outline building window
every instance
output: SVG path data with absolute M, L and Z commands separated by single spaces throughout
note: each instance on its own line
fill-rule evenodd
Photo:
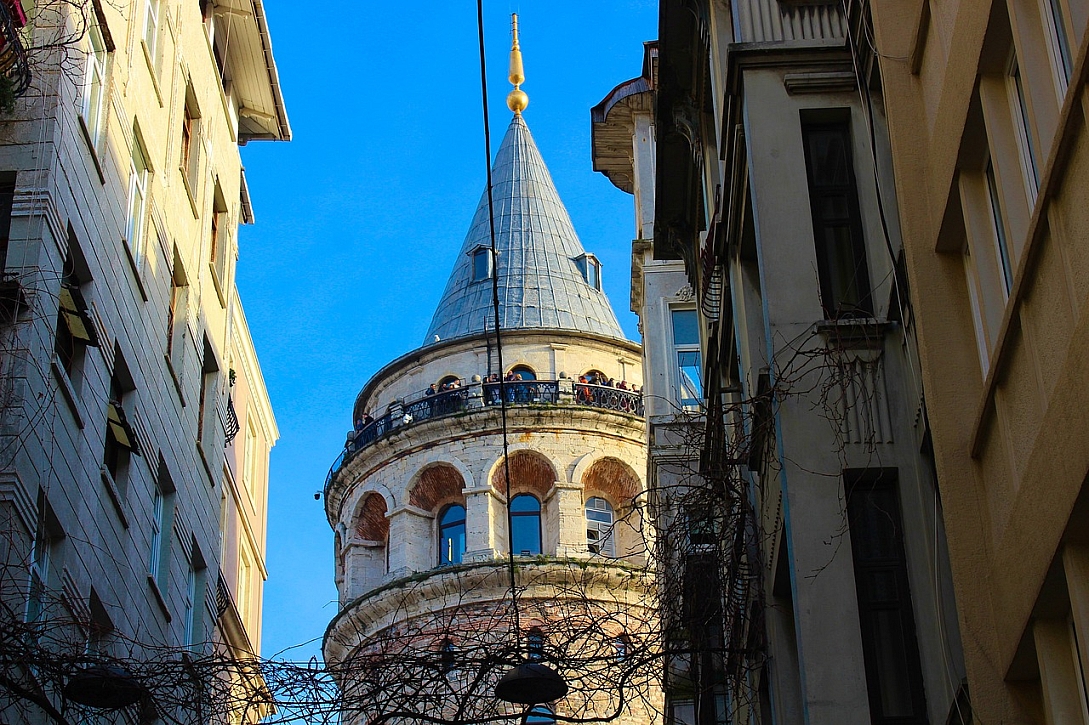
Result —
M 596 257 L 591 254 L 583 254 L 576 258 L 576 262 L 582 275 L 589 286 L 597 290 L 601 290 L 601 266 Z
M 490 249 L 483 247 L 478 247 L 471 252 L 472 258 L 472 280 L 475 282 L 490 279 L 493 273 L 492 255 Z
M 1048 50 L 1055 77 L 1060 99 L 1065 97 L 1073 66 L 1069 37 L 1062 7 L 1061 0 L 1041 0 L 1042 4 L 1041 11 L 1044 21 L 1048 44 Z
M 188 329 L 187 320 L 188 316 L 189 286 L 178 249 L 174 248 L 174 267 L 171 274 L 166 326 L 166 356 L 172 367 L 176 376 L 180 375 L 184 358 L 184 340 Z
M 1020 69 L 1015 53 L 1010 60 L 1007 85 L 1009 89 L 1015 131 L 1023 175 L 1025 179 L 1030 204 L 1034 204 L 1038 191 L 1039 175 L 1037 158 L 1029 121 L 1028 107 Z
M 194 541 L 191 549 L 188 566 L 183 622 L 183 644 L 187 650 L 193 651 L 204 636 L 203 631 L 203 614 L 207 572 L 207 566 L 199 549 Z
M 440 668 L 443 675 L 450 679 L 454 679 L 456 675 L 455 667 L 456 663 L 456 649 L 453 643 L 449 638 L 445 638 L 442 643 L 440 649 Z
M 125 240 L 138 269 L 143 265 L 143 241 L 145 233 L 149 169 L 146 159 L 146 155 L 138 137 L 137 131 L 134 127 L 134 136 L 131 151 Z
M 995 242 L 1001 267 L 1004 298 L 1008 298 L 1012 290 L 1013 276 L 1012 262 L 1009 251 L 1008 238 L 1002 212 L 1001 198 L 992 160 L 988 159 L 985 170 L 985 177 L 990 215 L 993 225 Z
M 511 380 L 516 381 L 532 381 L 537 379 L 537 375 L 533 369 L 525 365 L 519 365 L 512 368 L 509 374 Z
M 205 336 L 202 369 L 202 376 L 198 399 L 197 444 L 203 446 L 212 434 L 212 422 L 216 420 L 219 365 L 210 341 Z
M 188 85 L 186 91 L 181 131 L 181 144 L 179 168 L 191 196 L 195 199 L 197 194 L 200 175 L 201 128 L 200 115 L 195 99 L 195 92 L 192 86 Z
M 455 504 L 445 508 L 439 519 L 439 566 L 461 563 L 465 550 L 466 520 L 466 514 L 464 506 Z
M 127 488 L 129 462 L 132 455 L 140 455 L 136 436 L 131 422 L 135 386 L 120 352 L 116 350 L 114 370 L 111 377 L 109 399 L 107 405 L 107 421 L 103 460 L 104 468 L 109 475 L 119 495 L 124 496 Z
M 556 721 L 552 706 L 547 704 L 543 704 L 533 706 L 524 717 L 523 722 L 526 725 L 554 725 Z
M 237 576 L 237 587 L 236 596 L 237 612 L 244 626 L 248 626 L 251 620 L 250 611 L 253 601 L 253 567 L 252 558 L 246 545 L 240 541 L 239 546 L 239 564 Z
M 815 242 L 821 301 L 826 320 L 845 317 L 872 316 L 873 311 L 856 183 L 852 163 L 848 120 L 831 123 L 803 123 L 802 130 Z
M 701 409 L 703 396 L 702 369 L 698 316 L 696 310 L 671 310 L 671 316 L 674 350 L 677 367 L 677 399 L 682 410 L 689 412 L 697 412 Z
M 585 509 L 587 532 L 587 545 L 589 553 L 611 557 L 615 557 L 615 546 L 613 534 L 614 515 L 612 507 L 606 499 L 599 497 L 591 497 L 586 502 Z
M 257 472 L 258 458 L 257 454 L 258 442 L 257 430 L 253 423 L 252 417 L 247 411 L 246 431 L 244 441 L 243 464 L 242 478 L 244 487 L 252 503 L 256 503 L 255 486 L 258 477 Z
M 160 8 L 159 7 L 159 0 L 146 0 L 146 7 L 144 16 L 143 39 L 151 58 L 155 60 L 156 54 L 158 37 Z
M 106 118 L 105 95 L 107 72 L 107 65 L 112 48 L 107 45 L 95 11 L 89 11 L 87 34 L 90 44 L 85 75 L 81 112 L 91 145 L 94 149 L 98 149 Z
M 39 493 L 38 504 L 39 511 L 30 565 L 29 588 L 25 618 L 26 623 L 44 626 L 50 617 L 51 611 L 51 592 L 55 591 L 59 585 L 58 574 L 63 568 L 63 552 L 62 545 L 65 535 L 51 507 L 43 494 Z
M 16 184 L 17 172 L 0 172 L 0 272 L 7 271 L 7 261 L 12 213 Z
M 544 659 L 545 638 L 542 630 L 538 627 L 533 627 L 526 632 L 526 642 L 527 660 L 534 662 L 538 662 Z
M 848 482 L 847 514 L 850 532 L 866 675 L 872 723 L 878 725 L 927 722 L 927 714 L 902 533 L 903 529 L 895 473 L 885 471 Z
M 522 556 L 533 556 L 540 555 L 542 551 L 541 522 L 541 504 L 537 498 L 529 494 L 520 494 L 513 497 L 510 504 L 512 533 L 511 542 L 514 554 Z
M 149 575 L 162 590 L 165 586 L 169 567 L 170 545 L 174 521 L 174 498 L 175 488 L 164 460 L 160 456 L 158 473 L 153 492 L 151 542 L 149 557 Z
M 210 246 L 209 261 L 213 274 L 213 280 L 222 306 L 226 306 L 228 283 L 230 246 L 229 241 L 227 208 L 220 185 L 217 180 L 213 200 L 213 207 L 209 223 L 209 242 Z
M 90 273 L 74 236 L 69 229 L 69 247 L 64 264 L 59 295 L 58 316 L 54 349 L 59 364 L 64 371 L 73 387 L 77 389 L 82 377 L 87 346 L 97 346 L 99 342 L 95 326 L 90 316 L 85 294 L 91 281 Z

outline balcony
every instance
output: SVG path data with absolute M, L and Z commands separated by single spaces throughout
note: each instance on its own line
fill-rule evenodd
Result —
M 325 484 L 327 488 L 336 472 L 355 454 L 367 448 L 395 431 L 430 420 L 469 411 L 498 407 L 504 400 L 508 406 L 583 406 L 643 417 L 644 409 L 642 393 L 600 385 L 580 383 L 568 379 L 522 381 L 498 383 L 476 383 L 433 394 L 421 393 L 390 404 L 385 414 L 367 423 L 350 434 L 344 449 L 331 465 Z

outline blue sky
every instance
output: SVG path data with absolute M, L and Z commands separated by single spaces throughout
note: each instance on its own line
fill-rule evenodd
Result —
M 275 54 L 295 140 L 289 143 L 253 143 L 242 150 L 258 223 L 241 231 L 238 283 L 282 436 L 271 458 L 267 583 L 264 592 L 263 653 L 268 656 L 303 643 L 283 656 L 305 660 L 320 652 L 319 639 L 336 610 L 331 534 L 321 502 L 313 500 L 350 427 L 353 398 L 371 375 L 390 360 L 420 345 L 484 186 L 484 164 L 475 1 L 449 0 L 406 6 L 369 0 L 340 4 L 319 23 L 301 23 L 300 4 L 266 0 Z M 630 242 L 634 232 L 632 199 L 591 169 L 589 110 L 618 83 L 640 74 L 644 41 L 656 38 L 657 4 L 654 0 L 484 2 L 493 153 L 511 117 L 505 105 L 510 12 L 519 12 L 530 106 L 524 115 L 585 246 L 602 260 L 604 285 L 627 335 L 638 340 L 635 316 L 629 312 Z

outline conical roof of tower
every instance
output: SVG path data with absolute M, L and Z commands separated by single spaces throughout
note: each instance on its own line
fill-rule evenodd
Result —
M 583 331 L 623 339 L 624 335 L 606 295 L 588 283 L 579 264 L 585 252 L 521 113 L 514 115 L 498 151 L 492 170 L 501 330 L 534 329 L 554 329 Z M 491 279 L 473 281 L 473 257 L 476 249 L 491 247 L 488 217 L 488 197 L 485 189 L 426 336 L 425 343 L 456 338 L 494 329 Z

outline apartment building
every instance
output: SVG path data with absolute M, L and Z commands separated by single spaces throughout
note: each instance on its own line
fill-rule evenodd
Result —
M 1089 660 L 1089 488 L 1089 449 L 1085 441 L 1087 260 L 1089 156 L 1085 123 L 1089 5 L 1081 0 L 1002 0 L 938 3 L 865 3 L 887 109 L 895 184 L 919 343 L 920 359 L 961 624 L 972 708 L 979 722 L 1085 723 Z
M 261 0 L 22 3 L 10 0 L 0 12 L 24 27 L 6 37 L 1 56 L 21 45 L 30 83 L 11 111 L 0 115 L 0 244 L 6 314 L 0 334 L 0 506 L 3 522 L 5 628 L 33 634 L 21 665 L 5 670 L 0 702 L 5 721 L 41 721 L 48 707 L 85 707 L 65 687 L 74 670 L 55 667 L 56 662 L 115 663 L 147 701 L 162 709 L 183 705 L 186 697 L 140 677 L 158 662 L 256 651 L 259 639 L 268 453 L 278 434 L 235 286 L 239 226 L 254 220 L 238 147 L 252 140 L 291 138 Z M 256 719 L 252 707 L 230 717 Z

